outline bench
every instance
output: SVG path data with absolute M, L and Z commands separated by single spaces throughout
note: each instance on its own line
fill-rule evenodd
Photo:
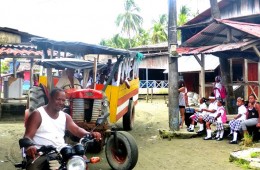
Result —
M 251 127 L 247 127 L 248 131 L 248 132 L 252 137 L 253 135 L 253 140 L 256 141 L 260 140 L 260 133 L 259 128 L 258 128 L 255 126 L 249 126 Z M 234 118 L 235 115 L 227 115 L 227 123 L 224 124 L 224 128 L 226 132 L 227 131 L 226 135 L 227 133 L 228 135 L 230 131 L 229 122 L 230 121 Z

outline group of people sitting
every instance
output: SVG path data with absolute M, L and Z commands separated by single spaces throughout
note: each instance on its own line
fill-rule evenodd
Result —
M 227 122 L 226 111 L 224 107 L 224 103 L 223 99 L 219 98 L 215 98 L 213 94 L 208 99 L 202 98 L 200 100 L 200 105 L 198 109 L 195 109 L 195 113 L 190 117 L 191 123 L 187 130 L 190 132 L 194 132 L 195 121 L 199 126 L 198 134 L 202 134 L 204 131 L 204 126 L 206 126 L 206 137 L 204 137 L 204 140 L 210 140 L 214 139 L 218 141 L 223 140 L 224 132 L 224 128 L 223 124 Z M 255 94 L 251 94 L 248 98 L 248 103 L 245 107 L 245 102 L 242 97 L 238 97 L 236 104 L 238 108 L 238 112 L 231 121 L 229 121 L 230 130 L 230 134 L 227 136 L 233 136 L 233 139 L 228 143 L 233 144 L 238 144 L 238 134 L 240 131 L 242 135 L 248 134 L 247 127 L 253 126 L 260 127 L 260 107 L 259 103 L 257 103 Z M 211 124 L 216 124 L 216 135 L 213 137 L 212 135 Z M 209 100 L 209 104 L 207 107 L 207 102 Z

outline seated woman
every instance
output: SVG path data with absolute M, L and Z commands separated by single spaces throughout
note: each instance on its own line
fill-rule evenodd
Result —
M 240 132 L 241 127 L 241 123 L 246 119 L 247 109 L 244 105 L 244 99 L 240 97 L 237 98 L 238 113 L 234 118 L 234 119 L 229 122 L 230 128 L 230 132 L 229 136 L 232 135 L 233 135 L 233 140 L 228 143 L 232 144 L 236 144 L 238 143 L 237 141 L 237 137 L 239 130 Z
M 250 94 L 252 95 L 249 95 L 248 102 L 249 102 L 248 107 L 248 112 L 245 122 L 244 120 L 241 124 L 243 132 L 243 135 L 248 134 L 248 132 L 247 127 L 250 126 L 255 126 L 259 128 L 260 126 L 260 115 L 259 117 L 260 111 L 260 106 L 257 102 L 256 100 L 256 96 L 254 94 Z
M 206 105 L 207 99 L 203 97 L 204 98 L 200 98 L 199 101 L 200 105 L 199 108 L 197 108 L 195 109 L 196 113 L 191 116 L 190 115 L 191 122 L 190 126 L 187 130 L 190 132 L 194 132 L 194 128 L 195 122 L 198 122 L 200 118 L 202 120 L 203 117 L 206 113 L 206 111 L 202 111 L 202 109 L 207 109 L 207 103 Z M 204 129 L 204 125 L 203 123 L 199 123 L 199 131 L 203 131 Z

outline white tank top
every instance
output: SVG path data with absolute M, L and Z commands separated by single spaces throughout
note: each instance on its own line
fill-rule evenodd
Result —
M 37 109 L 40 113 L 42 120 L 41 124 L 37 130 L 35 136 L 33 137 L 33 141 L 37 144 L 36 147 L 38 148 L 42 147 L 39 145 L 52 145 L 57 148 L 58 152 L 59 151 L 65 146 L 66 146 L 64 138 L 66 125 L 66 117 L 64 112 L 60 111 L 57 119 L 54 119 L 49 116 L 43 107 L 41 107 Z

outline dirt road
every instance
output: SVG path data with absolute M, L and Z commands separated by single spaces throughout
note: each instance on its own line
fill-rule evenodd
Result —
M 232 163 L 229 162 L 229 154 L 231 151 L 240 149 L 238 145 L 229 145 L 227 139 L 219 142 L 215 141 L 205 141 L 201 138 L 185 139 L 173 139 L 170 141 L 166 139 L 160 139 L 158 136 L 158 129 L 168 129 L 168 109 L 163 100 L 154 100 L 153 103 L 147 103 L 143 100 L 140 100 L 136 108 L 136 117 L 134 130 L 130 132 L 135 138 L 138 144 L 139 152 L 139 157 L 138 162 L 135 168 L 137 170 L 146 170 L 157 169 L 170 170 L 174 169 L 178 170 L 191 169 L 210 169 L 208 170 L 217 169 L 215 170 L 224 169 L 229 170 L 243 169 Z M 0 122 L 0 169 L 11 170 L 15 170 L 11 162 L 20 161 L 20 156 L 18 144 L 18 140 L 22 135 L 24 131 L 23 122 Z M 106 161 L 104 152 L 98 155 L 102 158 L 101 162 L 95 165 L 91 165 L 90 169 L 105 170 L 109 170 L 110 168 Z M 117 126 L 121 127 L 121 122 L 117 122 Z

